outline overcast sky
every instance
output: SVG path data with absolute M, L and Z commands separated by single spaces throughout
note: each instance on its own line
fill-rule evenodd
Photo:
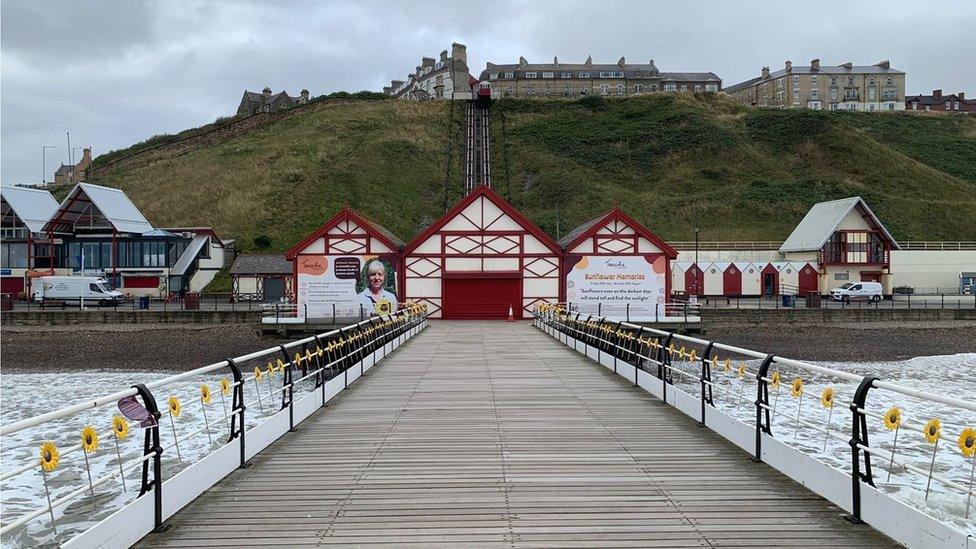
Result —
M 488 62 L 511 63 L 523 55 L 531 61 L 549 62 L 555 54 L 564 62 L 582 61 L 590 53 L 595 62 L 615 62 L 622 55 L 630 62 L 654 61 L 661 71 L 713 71 L 728 85 L 758 75 L 763 64 L 779 69 L 787 58 L 800 65 L 817 56 L 826 64 L 871 64 L 890 58 L 893 67 L 907 72 L 907 93 L 930 92 L 934 87 L 976 95 L 976 1 L 948 0 L 931 9 L 925 3 L 892 0 L 882 1 L 801 2 L 703 1 L 660 2 L 528 1 L 381 2 L 361 1 L 280 2 L 276 1 L 80 1 L 4 0 L 0 6 L 0 118 L 2 154 L 0 177 L 4 183 L 40 183 L 43 145 L 56 145 L 48 154 L 47 179 L 68 155 L 65 132 L 70 130 L 72 147 L 92 146 L 96 155 L 163 133 L 172 133 L 234 113 L 244 88 L 257 91 L 268 85 L 294 94 L 307 87 L 313 96 L 339 90 L 379 90 L 393 78 L 403 79 L 426 56 L 435 57 L 455 41 L 467 44 L 471 72 L 477 76 Z

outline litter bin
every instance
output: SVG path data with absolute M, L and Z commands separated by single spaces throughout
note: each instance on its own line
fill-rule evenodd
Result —
M 808 293 L 806 296 L 806 308 L 821 308 L 821 295 L 818 293 Z
M 150 306 L 150 300 L 149 296 L 142 296 L 138 298 L 138 310 L 149 310 Z
M 783 296 L 782 294 L 782 306 L 785 308 L 789 308 L 793 306 L 793 296 L 788 294 L 784 294 Z

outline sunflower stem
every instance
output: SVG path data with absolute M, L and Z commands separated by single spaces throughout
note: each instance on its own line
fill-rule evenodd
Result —
M 930 488 L 932 476 L 933 475 L 935 459 L 940 439 L 936 439 L 936 442 L 933 449 L 932 459 L 930 465 L 930 469 L 927 481 L 925 496 L 926 502 L 930 492 Z
M 118 463 L 120 472 L 120 476 L 123 487 L 124 492 L 127 492 L 127 489 L 125 480 L 119 441 L 118 436 L 114 432 L 113 428 L 113 435 L 117 452 Z
M 228 425 L 229 433 L 230 431 L 230 424 L 227 412 L 226 401 L 225 395 L 221 386 L 220 394 L 222 402 L 222 409 L 225 421 Z
M 84 457 L 86 467 L 86 471 L 89 483 L 90 491 L 92 496 L 94 496 L 94 490 L 91 475 L 90 468 L 90 464 L 88 456 L 88 452 L 82 449 L 82 453 Z
M 833 407 L 831 406 L 828 410 L 828 419 L 826 429 L 825 440 L 823 450 L 823 452 L 826 452 L 828 442 L 829 438 L 829 434 L 831 423 L 832 413 Z
M 178 442 L 178 438 L 177 433 L 175 427 L 175 423 L 172 411 L 170 411 L 169 418 L 170 416 L 172 430 L 174 435 L 174 445 L 176 449 L 178 458 L 178 459 L 182 465 L 182 460 Z
M 972 496 L 974 480 L 974 475 L 976 475 L 976 454 L 974 454 L 973 460 L 973 464 L 971 468 L 971 472 L 969 485 L 969 489 L 967 493 L 966 518 L 968 519 L 970 516 L 970 507 Z
M 802 392 L 798 398 L 798 402 L 796 420 L 795 425 L 794 440 L 796 440 L 798 433 L 799 424 L 802 402 L 803 395 Z
M 264 414 L 263 401 L 262 394 L 261 396 L 260 384 L 259 384 L 257 379 L 255 377 L 255 389 L 258 397 L 259 405 L 262 414 Z
M 50 492 L 47 481 L 47 473 L 42 469 L 42 475 L 46 498 L 48 503 L 52 529 L 57 536 L 57 531 L 55 522 L 55 518 L 53 512 L 53 506 L 51 502 Z
M 776 411 L 778 400 L 779 390 L 780 390 L 779 386 L 777 386 L 774 395 L 774 401 L 772 411 L 771 421 L 775 419 Z
M 201 406 L 203 411 L 203 415 L 205 422 L 205 431 L 208 437 L 208 441 L 212 444 L 212 437 L 209 428 L 209 423 L 206 411 L 206 404 L 201 397 L 200 403 L 201 401 Z
M 895 430 L 893 443 L 890 460 L 889 461 L 889 467 L 886 482 L 890 482 L 893 466 L 894 466 L 893 461 L 895 454 L 898 436 L 900 428 L 900 424 L 895 426 Z

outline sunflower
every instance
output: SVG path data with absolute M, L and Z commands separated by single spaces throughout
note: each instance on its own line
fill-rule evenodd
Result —
M 941 421 L 937 418 L 933 418 L 926 423 L 923 433 L 927 441 L 931 444 L 936 444 L 941 437 Z
M 832 387 L 828 387 L 823 390 L 821 397 L 821 403 L 823 407 L 828 408 L 832 408 L 834 399 L 834 390 Z
M 897 407 L 893 406 L 884 414 L 884 424 L 886 429 L 890 431 L 899 427 L 901 422 L 901 410 Z
M 683 346 L 679 349 L 678 353 L 679 359 L 684 360 L 684 359 L 686 355 L 686 348 L 687 347 Z
M 674 343 L 670 343 L 668 347 L 667 348 L 668 353 L 673 356 L 675 352 L 675 350 Z
M 976 429 L 967 426 L 960 434 L 958 441 L 959 447 L 964 456 L 969 457 L 976 455 Z
M 84 451 L 90 454 L 95 452 L 99 446 L 98 435 L 96 430 L 91 425 L 86 425 L 81 432 L 81 444 Z
M 222 394 L 226 396 L 231 393 L 231 384 L 228 378 L 225 377 L 220 379 L 220 389 Z
M 795 398 L 802 396 L 804 389 L 804 385 L 802 379 L 796 377 L 791 384 L 791 396 Z
M 723 366 L 723 371 L 727 374 L 731 372 L 732 368 L 732 362 L 730 358 L 728 358 L 724 361 Z
M 688 360 L 693 362 L 697 360 L 697 351 L 694 349 L 692 349 L 689 354 L 688 356 Z
M 176 417 L 180 416 L 181 410 L 181 406 L 179 401 L 176 396 L 170 396 L 168 400 L 169 409 L 171 416 Z
M 50 441 L 45 441 L 40 447 L 40 464 L 43 470 L 47 472 L 53 471 L 59 465 L 59 453 L 54 442 Z
M 281 359 L 277 359 L 276 363 L 276 367 L 278 371 L 284 371 L 286 367 L 286 365 Z
M 122 416 L 117 414 L 113 416 L 112 426 L 113 424 L 113 432 L 117 439 L 123 439 L 127 438 L 129 431 L 129 426 L 127 420 Z
M 740 363 L 737 370 L 737 374 L 739 378 L 744 378 L 746 373 L 746 366 L 744 363 Z
M 301 355 L 301 354 L 296 352 L 292 361 L 292 362 L 295 366 L 300 365 L 303 359 Z
M 777 389 L 780 387 L 781 379 L 780 373 L 778 371 L 772 373 L 770 380 L 770 385 L 773 389 Z
M 201 401 L 205 404 L 210 404 L 212 397 L 211 392 L 209 386 L 206 384 L 202 384 L 200 387 L 200 391 Z
M 262 379 L 264 374 L 260 367 L 256 366 L 254 368 L 254 377 L 257 381 Z

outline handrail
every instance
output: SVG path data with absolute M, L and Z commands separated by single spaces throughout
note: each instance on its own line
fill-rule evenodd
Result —
M 711 370 L 720 364 L 714 349 L 763 361 L 758 372 L 749 372 L 743 362 L 733 374 L 742 380 L 754 378 L 758 392 L 756 400 L 742 400 L 742 385 L 739 386 L 739 404 L 746 402 L 755 407 L 755 460 L 762 460 L 762 434 L 772 437 L 771 422 L 775 414 L 775 403 L 770 407 L 769 386 L 779 387 L 779 373 L 769 374 L 769 366 L 774 364 L 850 382 L 857 387 L 850 405 L 853 422 L 853 430 L 848 441 L 852 449 L 851 472 L 851 500 L 852 520 L 861 521 L 861 483 L 873 484 L 870 458 L 873 454 L 890 468 L 897 463 L 905 470 L 927 476 L 929 485 L 933 481 L 966 494 L 967 518 L 969 514 L 969 498 L 976 495 L 971 479 L 968 487 L 943 475 L 894 459 L 894 444 L 890 450 L 869 444 L 866 417 L 888 417 L 866 410 L 865 398 L 871 389 L 881 389 L 928 402 L 946 405 L 960 411 L 976 412 L 976 402 L 916 389 L 866 376 L 677 333 L 622 321 L 609 321 L 605 318 L 583 317 L 568 312 L 561 304 L 542 304 L 538 305 L 533 316 L 537 326 L 543 327 L 555 338 L 558 331 L 572 339 L 574 349 L 579 341 L 599 355 L 612 356 L 615 372 L 618 359 L 634 367 L 634 384 L 639 385 L 637 371 L 644 371 L 662 380 L 661 393 L 664 402 L 668 404 L 668 385 L 673 383 L 671 376 L 676 373 L 693 385 L 696 380 L 700 385 L 701 414 L 699 424 L 704 427 L 707 407 L 715 408 L 712 399 L 713 388 L 724 392 L 728 387 L 717 386 L 711 377 Z M 795 424 L 814 428 L 837 440 L 848 440 L 830 431 L 829 418 L 826 429 L 801 420 L 798 407 Z M 700 372 L 678 368 L 680 364 L 700 364 Z M 963 438 L 971 425 L 957 425 Z M 657 365 L 657 372 L 645 370 L 644 364 Z M 940 432 L 928 442 L 936 444 L 942 436 Z M 730 371 L 728 357 L 723 365 L 726 372 Z M 689 345 L 702 348 L 700 356 L 696 348 L 686 349 Z
M 52 501 L 45 482 L 45 492 L 49 494 L 48 504 L 19 516 L 11 522 L 0 527 L 0 535 L 49 512 L 53 522 L 55 509 L 118 476 L 139 464 L 143 467 L 141 496 L 150 491 L 155 492 L 156 528 L 162 523 L 162 473 L 160 456 L 168 448 L 175 447 L 179 453 L 175 423 L 173 445 L 164 448 L 158 441 L 161 424 L 153 390 L 168 386 L 183 380 L 227 368 L 235 375 L 232 383 L 222 378 L 221 398 L 232 394 L 230 411 L 223 402 L 225 428 L 230 435 L 224 444 L 229 444 L 236 439 L 239 443 L 241 466 L 245 464 L 245 443 L 244 412 L 251 403 L 244 403 L 244 385 L 253 381 L 258 402 L 262 401 L 257 383 L 258 374 L 243 376 L 238 365 L 254 360 L 277 356 L 278 367 L 285 373 L 285 381 L 273 391 L 269 381 L 268 389 L 274 411 L 274 393 L 288 394 L 288 401 L 283 401 L 281 409 L 288 408 L 290 423 L 292 415 L 292 395 L 295 385 L 314 376 L 316 383 L 314 391 L 321 389 L 323 406 L 325 402 L 325 374 L 341 375 L 395 338 L 412 335 L 415 327 L 421 327 L 429 314 L 424 304 L 408 304 L 394 313 L 367 318 L 357 323 L 207 365 L 157 380 L 70 405 L 0 427 L 0 436 L 6 436 L 130 397 L 139 396 L 151 422 L 145 428 L 145 448 L 139 460 L 122 463 L 122 454 L 118 454 L 118 469 L 107 476 L 92 481 L 87 454 L 84 457 L 90 480 L 84 486 Z M 35 459 L 3 474 L 4 479 L 42 468 L 41 464 Z M 204 427 L 183 435 L 184 440 L 206 431 L 210 440 L 211 429 L 218 423 L 207 421 L 205 404 L 209 402 L 208 396 L 203 405 Z M 73 445 L 60 452 L 61 457 L 82 449 L 82 445 Z M 300 377 L 292 382 L 291 371 L 301 367 Z M 154 471 L 151 481 L 148 474 L 150 466 Z M 290 351 L 300 349 L 292 359 Z M 274 371 L 269 361 L 269 374 Z

